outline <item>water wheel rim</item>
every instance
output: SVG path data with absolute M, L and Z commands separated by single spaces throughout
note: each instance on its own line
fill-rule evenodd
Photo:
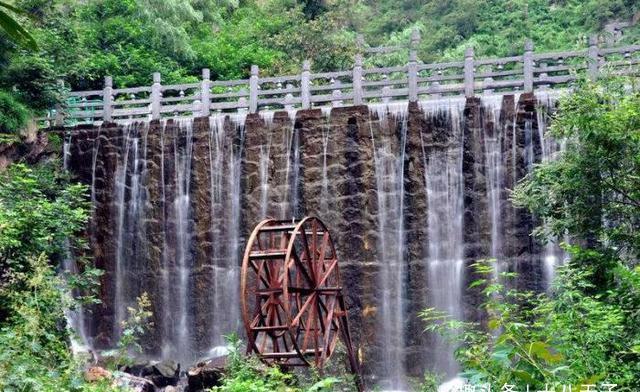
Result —
M 247 284 L 247 280 L 249 275 L 250 265 L 249 267 L 251 253 L 257 240 L 259 246 L 259 236 L 263 228 L 277 221 L 273 219 L 265 219 L 258 224 L 254 229 L 248 240 L 243 259 L 243 262 L 241 270 L 241 276 L 240 289 L 242 294 L 241 297 L 241 312 L 245 329 L 247 333 L 248 347 L 252 347 L 259 354 L 259 347 L 256 345 L 253 337 L 251 325 L 252 321 L 248 304 L 247 302 L 249 297 L 249 288 Z
M 328 246 L 335 262 L 331 270 L 320 281 L 316 275 L 322 270 L 311 271 L 307 270 L 307 275 L 310 275 L 311 283 L 313 291 L 308 300 L 314 303 L 307 306 L 312 312 L 312 322 L 320 322 L 323 327 L 323 332 L 321 336 L 316 335 L 318 325 L 314 325 L 314 353 L 316 367 L 322 367 L 327 359 L 331 356 L 340 332 L 340 325 L 330 317 L 339 303 L 336 292 L 336 297 L 330 310 L 320 296 L 317 289 L 320 283 L 326 283 L 331 273 L 338 285 L 340 278 L 335 247 L 326 225 L 319 219 L 315 217 L 307 217 L 300 221 L 293 231 L 287 248 L 286 263 L 291 265 L 297 261 L 291 258 L 295 251 L 295 245 L 298 234 L 304 240 L 307 258 L 314 252 L 312 260 L 316 260 L 314 266 L 317 270 L 317 265 L 321 260 L 315 256 L 317 241 L 313 237 L 314 249 L 312 253 L 309 247 L 309 241 L 306 237 L 306 224 L 311 224 L 313 236 L 317 235 L 319 228 L 322 232 L 323 247 L 321 252 Z M 306 310 L 301 311 L 299 303 L 296 319 L 301 318 L 296 323 L 290 307 L 291 302 L 289 298 L 289 275 L 285 274 L 283 285 L 285 313 L 289 318 L 288 322 L 290 329 L 291 339 L 297 352 L 304 361 L 310 364 L 303 352 L 307 351 L 305 342 L 308 338 L 309 330 L 305 331 L 302 346 L 300 348 L 298 334 L 302 325 L 301 319 L 303 314 Z M 322 305 L 326 313 L 327 320 L 320 321 L 321 317 L 320 305 Z M 323 267 L 326 254 L 323 254 Z

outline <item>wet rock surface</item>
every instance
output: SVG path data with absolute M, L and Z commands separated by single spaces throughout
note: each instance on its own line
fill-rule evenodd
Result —
M 187 373 L 188 383 L 188 392 L 198 392 L 207 390 L 215 386 L 220 386 L 225 370 L 227 360 L 227 356 L 223 356 L 199 362 L 197 365 L 189 369 Z
M 157 361 L 145 362 L 125 367 L 123 371 L 129 374 L 147 379 L 153 383 L 156 387 L 176 386 L 180 378 L 180 364 L 170 360 L 165 360 L 163 361 Z

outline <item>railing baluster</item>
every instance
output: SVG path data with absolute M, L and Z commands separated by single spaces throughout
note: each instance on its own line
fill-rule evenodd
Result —
M 160 119 L 161 115 L 161 101 L 162 97 L 161 84 L 161 74 L 157 72 L 153 74 L 153 82 L 151 90 L 151 119 Z
M 251 73 L 249 85 L 250 90 L 249 93 L 249 109 L 250 113 L 256 113 L 258 110 L 258 99 L 259 77 L 259 67 L 256 65 L 251 65 Z
M 353 70 L 352 76 L 353 94 L 353 101 L 354 105 L 363 105 L 363 90 L 362 85 L 363 65 L 362 67 L 363 57 L 359 52 L 355 57 L 355 64 Z
M 210 90 L 211 86 L 210 77 L 210 70 L 205 67 L 202 71 L 202 79 L 200 89 L 200 104 L 201 106 L 200 111 L 200 115 L 204 117 L 208 117 L 210 113 L 211 98 L 211 94 Z
M 105 79 L 103 93 L 103 121 L 108 122 L 112 121 L 112 114 L 113 106 L 112 108 L 113 92 L 113 81 L 111 76 L 106 76 Z
M 310 92 L 310 74 L 311 76 L 310 70 L 311 64 L 309 60 L 305 60 L 303 63 L 303 69 L 301 75 L 301 97 L 302 109 L 308 109 L 311 107 Z
M 532 40 L 526 39 L 524 47 L 523 65 L 524 81 L 524 92 L 529 93 L 533 92 L 533 81 L 534 77 L 533 54 L 534 46 Z
M 465 52 L 464 71 L 464 91 L 466 97 L 473 97 L 474 95 L 474 51 L 473 47 L 468 47 Z
M 411 44 L 409 62 L 407 67 L 408 71 L 408 98 L 410 102 L 418 101 L 418 89 L 417 52 L 417 48 L 419 44 L 420 39 L 420 35 L 418 29 L 414 29 L 412 33 L 411 40 Z

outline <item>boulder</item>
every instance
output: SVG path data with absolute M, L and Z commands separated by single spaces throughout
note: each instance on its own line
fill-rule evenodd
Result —
M 151 368 L 146 368 L 142 376 L 153 381 L 158 387 L 173 386 L 178 384 L 180 373 L 180 364 L 170 360 L 165 360 L 152 364 Z
M 85 381 L 90 382 L 96 382 L 100 381 L 104 379 L 111 379 L 113 375 L 109 371 L 101 367 L 95 366 L 91 367 L 84 372 L 84 377 Z
M 114 380 L 113 385 L 116 387 L 120 387 L 132 392 L 156 392 L 157 388 L 151 381 L 144 378 L 132 375 L 127 373 L 121 372 L 114 372 L 113 374 Z
M 221 385 L 226 365 L 227 357 L 224 356 L 219 357 L 199 362 L 196 366 L 190 369 L 187 374 L 188 378 L 188 392 L 196 392 L 210 389 L 210 388 Z
M 116 372 L 111 372 L 101 367 L 95 366 L 85 370 L 84 377 L 87 382 L 98 382 L 106 379 L 108 380 L 112 380 L 112 386 L 119 388 L 124 388 L 128 391 L 135 392 L 156 392 L 156 386 L 150 381 L 144 378 L 139 377 L 123 372 L 118 371 Z
M 161 388 L 167 386 L 176 386 L 179 380 L 180 370 L 180 365 L 174 361 L 169 360 L 160 361 L 142 362 L 125 367 L 123 371 L 129 374 L 147 379 L 153 382 L 157 387 Z

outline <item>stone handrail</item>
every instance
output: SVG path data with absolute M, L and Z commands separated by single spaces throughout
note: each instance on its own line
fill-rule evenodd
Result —
M 69 125 L 81 123 L 115 122 L 169 118 L 208 116 L 214 113 L 254 113 L 260 110 L 322 108 L 396 101 L 415 101 L 446 96 L 462 96 L 471 97 L 477 94 L 501 94 L 536 91 L 570 87 L 578 78 L 586 76 L 594 81 L 605 67 L 610 74 L 637 75 L 640 70 L 640 45 L 611 48 L 601 48 L 594 37 L 590 38 L 588 48 L 584 50 L 543 53 L 534 53 L 533 43 L 527 40 L 522 55 L 493 59 L 475 59 L 473 48 L 466 49 L 464 61 L 426 64 L 420 62 L 417 56 L 418 34 L 414 32 L 409 45 L 409 62 L 402 66 L 375 68 L 364 68 L 363 53 L 387 53 L 403 49 L 398 47 L 366 48 L 359 41 L 353 68 L 347 71 L 312 73 L 310 61 L 304 61 L 300 75 L 261 77 L 258 66 L 252 66 L 249 79 L 225 81 L 211 81 L 209 69 L 202 70 L 202 80 L 197 83 L 162 85 L 160 73 L 154 73 L 152 86 L 115 89 L 111 77 L 106 77 L 103 90 L 70 92 L 66 104 L 51 111 L 48 117 L 38 119 L 43 127 Z

